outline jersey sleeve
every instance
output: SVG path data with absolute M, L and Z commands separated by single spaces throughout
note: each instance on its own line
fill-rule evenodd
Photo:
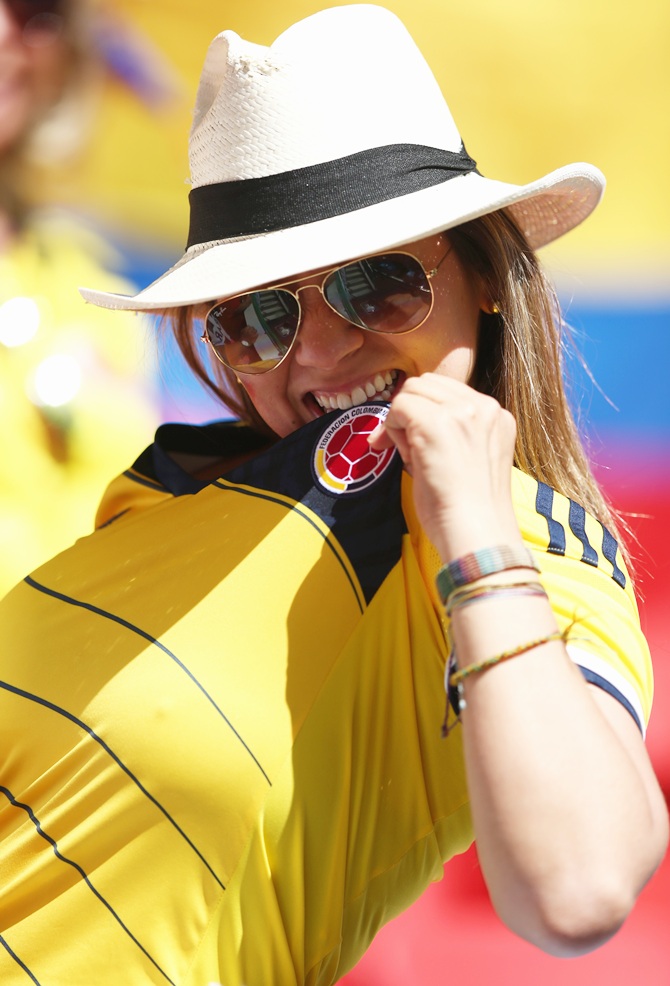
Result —
M 630 577 L 617 542 L 608 530 L 578 504 L 528 476 L 515 472 L 513 484 L 515 506 L 524 539 L 534 552 L 541 569 L 541 579 L 561 628 L 568 630 L 568 653 L 588 682 L 601 688 L 617 699 L 633 717 L 644 736 L 650 713 L 653 691 L 653 678 L 649 648 L 641 629 L 638 609 Z

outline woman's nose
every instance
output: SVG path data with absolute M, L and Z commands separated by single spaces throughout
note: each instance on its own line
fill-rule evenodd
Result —
M 301 317 L 293 357 L 300 365 L 332 369 L 336 367 L 340 361 L 355 352 L 363 346 L 365 339 L 365 332 L 352 324 L 332 310 L 326 302 L 318 289 L 311 290 L 307 286 L 300 291 Z

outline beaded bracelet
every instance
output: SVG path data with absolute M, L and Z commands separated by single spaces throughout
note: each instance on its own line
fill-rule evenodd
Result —
M 502 545 L 481 549 L 456 559 L 440 568 L 436 576 L 436 585 L 442 602 L 445 606 L 454 590 L 477 581 L 485 576 L 517 568 L 530 568 L 536 571 L 540 571 L 538 564 L 529 549 L 524 546 Z

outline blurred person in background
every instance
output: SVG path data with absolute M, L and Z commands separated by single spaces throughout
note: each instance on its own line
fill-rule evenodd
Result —
M 101 66 L 94 39 L 95 8 L 78 0 L 0 0 L 0 413 L 3 429 L 0 475 L 0 595 L 29 570 L 92 528 L 98 490 L 132 452 L 137 427 L 151 428 L 155 421 L 148 354 L 144 350 L 141 328 L 133 317 L 111 322 L 103 312 L 82 310 L 75 287 L 96 274 L 118 290 L 130 285 L 113 272 L 120 259 L 99 233 L 71 212 L 43 205 L 41 182 L 48 168 L 65 167 L 84 145 L 101 83 Z

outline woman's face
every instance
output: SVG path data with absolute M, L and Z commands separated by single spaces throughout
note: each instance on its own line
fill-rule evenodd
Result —
M 23 27 L 6 0 L 0 0 L 0 156 L 6 153 L 19 142 L 48 107 L 57 101 L 63 88 L 67 74 L 69 46 L 64 39 L 62 18 L 58 14 L 45 12 L 38 15 Z
M 346 408 L 375 399 L 389 400 L 407 377 L 435 370 L 463 382 L 468 381 L 474 367 L 480 311 L 488 306 L 483 290 L 466 271 L 453 250 L 444 235 L 435 235 L 409 245 L 405 248 L 420 260 L 427 272 L 441 264 L 431 281 L 435 302 L 428 319 L 415 330 L 403 335 L 386 335 L 358 329 L 330 309 L 317 289 L 310 289 L 310 280 L 300 282 L 302 318 L 292 350 L 277 368 L 260 375 L 239 374 L 239 379 L 262 418 L 281 438 L 335 407 Z M 320 284 L 321 279 L 316 272 L 313 283 Z

